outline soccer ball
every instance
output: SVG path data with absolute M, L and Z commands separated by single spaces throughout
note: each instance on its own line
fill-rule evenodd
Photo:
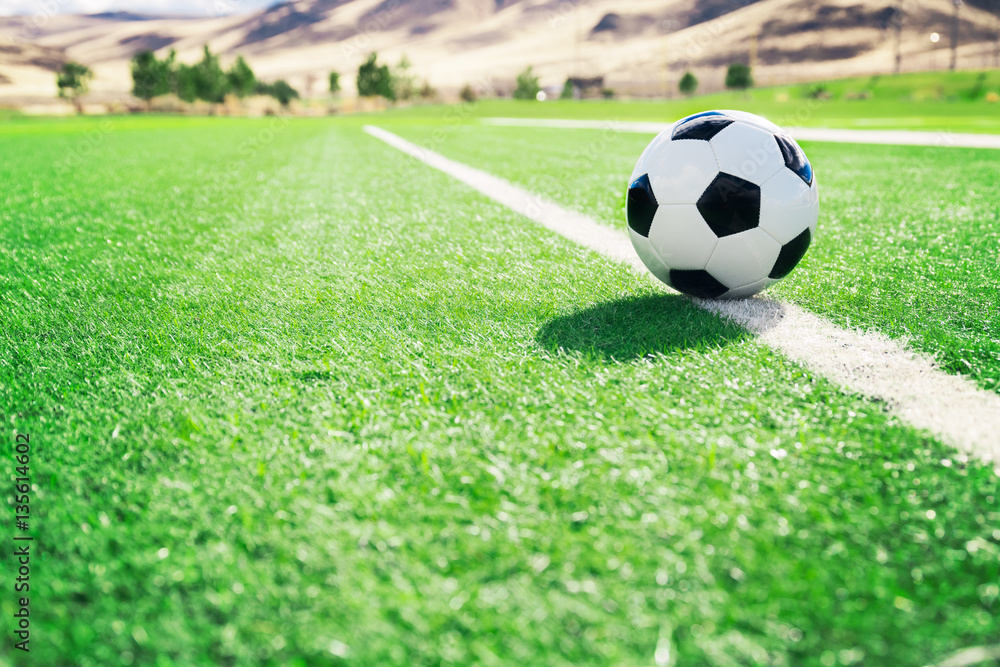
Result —
M 683 293 L 699 298 L 730 299 L 750 297 L 788 275 L 805 255 L 816 229 L 819 205 L 817 182 L 811 166 L 800 146 L 778 126 L 758 116 L 740 111 L 709 111 L 684 118 L 654 138 L 641 155 L 629 181 L 626 212 L 633 247 L 647 268 L 661 281 Z

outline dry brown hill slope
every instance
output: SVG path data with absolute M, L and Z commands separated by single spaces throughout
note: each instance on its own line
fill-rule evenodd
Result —
M 515 73 L 532 63 L 546 85 L 559 85 L 568 75 L 603 76 L 608 86 L 625 93 L 654 94 L 673 87 L 684 69 L 693 69 L 708 90 L 721 86 L 723 69 L 728 62 L 748 61 L 756 48 L 757 80 L 763 83 L 891 72 L 895 61 L 895 0 L 819 0 L 494 0 L 295 0 L 259 12 L 206 19 L 157 18 L 114 15 L 46 17 L 28 30 L 25 18 L 0 18 L 0 97 L 55 94 L 51 63 L 65 57 L 89 64 L 96 71 L 95 96 L 124 96 L 130 85 L 127 60 L 140 49 L 176 50 L 181 60 L 196 61 L 205 42 L 229 59 L 243 53 L 262 79 L 285 78 L 308 94 L 322 94 L 327 72 L 338 70 L 350 94 L 356 68 L 371 50 L 393 63 L 405 53 L 414 64 L 414 73 L 445 92 L 466 84 L 510 90 Z M 908 0 L 900 38 L 904 70 L 946 67 L 950 57 L 951 0 Z M 960 11 L 960 67 L 996 66 L 999 26 L 997 0 L 977 0 Z M 45 66 L 31 65 L 27 52 L 44 55 Z M 238 6 L 239 0 L 217 0 L 222 8 Z M 936 44 L 928 38 L 933 31 L 943 36 Z

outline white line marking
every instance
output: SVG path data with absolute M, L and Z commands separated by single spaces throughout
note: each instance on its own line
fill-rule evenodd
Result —
M 1000 135 L 954 133 L 947 131 L 863 130 L 788 127 L 787 131 L 795 140 L 824 142 L 922 146 L 939 148 L 955 147 L 1000 149 Z M 622 121 L 610 120 L 602 121 L 558 119 L 484 118 L 481 122 L 488 125 L 567 129 L 588 129 L 647 134 L 658 134 L 669 127 L 671 123 Z
M 914 426 L 932 432 L 965 453 L 1000 463 L 1000 395 L 980 389 L 966 379 L 943 372 L 929 358 L 908 350 L 883 335 L 843 329 L 794 305 L 760 297 L 739 301 L 719 301 L 693 300 L 698 306 L 736 322 L 756 334 L 769 346 L 850 391 L 883 400 L 894 413 Z M 556 204 L 500 178 L 452 160 L 375 126 L 364 126 L 364 131 L 405 153 L 445 173 L 554 232 L 614 260 L 622 262 L 666 289 L 648 273 L 623 233 Z

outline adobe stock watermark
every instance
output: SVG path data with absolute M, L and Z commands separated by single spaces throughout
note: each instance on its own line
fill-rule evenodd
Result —
M 243 0 L 213 0 L 212 5 L 212 14 L 216 17 L 226 16 L 236 13 L 243 3 Z
M 20 42 L 31 42 L 37 39 L 52 18 L 63 10 L 67 0 L 36 0 L 34 13 L 22 19 L 21 26 L 16 34 L 15 41 Z
M 794 110 L 787 113 L 772 122 L 783 128 L 796 127 L 808 122 L 825 103 L 825 100 L 818 98 L 810 98 L 803 103 L 796 105 Z
M 940 158 L 942 153 L 947 149 L 956 147 L 957 142 L 951 130 L 936 131 L 931 145 L 925 148 L 923 158 L 929 162 Z
M 57 170 L 76 169 L 81 168 L 86 162 L 105 142 L 108 136 L 118 128 L 115 115 L 104 115 L 99 121 L 95 121 L 94 126 L 86 130 L 79 139 L 71 147 L 67 149 L 64 155 L 55 165 Z M 113 114 L 115 109 L 128 109 L 130 102 L 127 98 L 117 97 L 113 101 L 101 104 Z
M 341 55 L 345 61 L 354 60 L 359 54 L 366 53 L 370 50 L 374 40 L 374 36 L 383 31 L 392 19 L 404 6 L 403 0 L 386 0 L 383 7 L 363 23 L 359 32 L 349 39 L 340 44 Z
M 551 30 L 567 20 L 580 5 L 580 0 L 564 0 L 558 4 L 556 8 L 548 12 L 546 18 L 548 26 Z
M 270 117 L 269 123 L 254 134 L 242 140 L 237 147 L 237 157 L 228 163 L 228 169 L 215 171 L 211 181 L 217 186 L 222 186 L 224 178 L 228 175 L 245 167 L 256 159 L 260 152 L 277 140 L 280 135 L 291 125 L 291 116 L 287 114 L 278 114 Z
M 757 172 L 766 164 L 773 159 L 784 160 L 782 150 L 768 131 L 761 134 L 761 143 L 757 146 L 749 146 L 745 153 L 745 159 L 740 165 L 738 176 L 745 180 L 752 181 Z M 808 121 L 823 104 L 822 100 L 814 98 L 796 106 L 795 110 L 778 119 L 775 123 L 783 130 L 782 134 L 786 133 L 788 128 L 798 126 Z
M 879 22 L 879 28 L 883 38 L 891 31 L 902 29 L 905 25 L 908 18 L 917 14 L 923 7 L 921 0 L 902 0 L 892 5 L 884 10 L 889 12 L 883 20 Z
M 31 561 L 33 536 L 28 533 L 32 524 L 31 439 L 29 434 L 16 433 L 14 451 L 14 488 L 13 507 L 17 532 L 13 538 L 14 572 L 12 588 L 15 598 L 14 627 L 13 632 L 15 649 L 26 653 L 30 652 L 31 630 Z
M 86 131 L 81 139 L 73 145 L 56 165 L 57 170 L 77 169 L 83 166 L 88 158 L 105 142 L 107 135 L 114 131 L 116 126 L 112 120 L 105 118 L 98 123 L 95 127 Z
M 441 118 L 445 126 L 457 127 L 466 122 L 480 106 L 479 98 L 469 101 L 463 101 L 457 105 L 449 106 Z M 431 133 L 427 146 L 420 146 L 421 152 L 420 157 L 421 161 L 427 157 L 425 150 L 434 150 L 446 140 L 448 131 L 446 127 L 440 125 Z M 480 94 L 487 97 L 495 95 L 496 91 L 491 79 L 480 77 L 469 85 Z
M 255 158 L 261 149 L 271 144 L 291 123 L 290 116 L 286 114 L 279 114 L 272 117 L 267 126 L 263 128 L 254 135 L 243 140 L 238 147 L 239 159 L 236 164 L 241 166 Z
M 626 131 L 625 127 L 619 119 L 602 121 L 598 136 L 593 138 L 574 150 L 571 162 L 578 171 L 591 172 L 594 165 L 605 160 L 609 149 Z M 525 206 L 525 212 L 529 217 L 536 218 L 552 208 L 552 202 L 558 199 L 573 200 L 575 192 L 571 185 L 572 179 L 564 178 L 554 178 L 552 183 L 547 183 L 546 194 L 532 193 Z M 623 196 L 628 186 L 627 180 L 621 183 Z
M 686 66 L 701 56 L 709 45 L 717 44 L 722 35 L 732 27 L 734 19 L 733 13 L 752 4 L 751 0 L 732 0 L 730 10 L 716 19 L 699 24 L 698 30 L 687 36 L 678 49 L 671 49 L 671 53 L 679 53 L 682 57 L 674 61 L 682 66 Z

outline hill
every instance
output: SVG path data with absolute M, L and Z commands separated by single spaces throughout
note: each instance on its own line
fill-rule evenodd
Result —
M 950 59 L 951 0 L 921 0 L 910 15 L 900 16 L 891 0 L 862 3 L 852 0 L 761 0 L 737 3 L 726 0 L 430 0 L 295 0 L 253 13 L 205 19 L 153 17 L 119 13 L 84 16 L 52 16 L 33 26 L 31 18 L 0 18 L 0 78 L 0 98 L 54 95 L 52 65 L 68 58 L 89 64 L 97 74 L 93 87 L 95 97 L 123 97 L 129 88 L 128 59 L 140 49 L 176 50 L 181 60 L 196 61 L 205 42 L 229 59 L 243 53 L 263 79 L 286 78 L 308 95 L 321 95 L 327 71 L 341 71 L 349 92 L 357 66 L 371 50 L 393 63 L 405 53 L 414 64 L 414 73 L 442 90 L 453 91 L 468 81 L 480 88 L 509 91 L 515 74 L 529 64 L 535 65 L 545 85 L 559 86 L 568 75 L 603 76 L 606 84 L 621 93 L 647 95 L 674 89 L 681 72 L 691 68 L 703 82 L 703 90 L 720 89 L 725 64 L 749 60 L 756 50 L 756 77 L 762 84 L 893 72 L 896 54 L 896 22 L 903 22 L 898 41 L 904 71 L 946 68 Z M 961 9 L 959 67 L 1000 66 L 1000 21 L 995 0 L 978 0 Z M 238 6 L 234 0 L 218 0 L 220 10 Z M 933 31 L 943 36 L 936 44 L 928 38 Z

